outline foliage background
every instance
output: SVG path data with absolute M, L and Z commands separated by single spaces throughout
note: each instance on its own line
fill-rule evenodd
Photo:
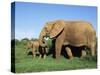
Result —
M 26 50 L 27 52 L 26 47 L 26 45 L 28 41 L 29 40 L 25 38 L 21 40 L 20 41 L 16 39 L 15 42 L 15 72 L 19 73 L 34 72 L 39 72 L 50 71 L 54 71 L 69 70 L 84 69 L 90 69 L 97 68 L 97 58 L 96 56 L 94 57 L 89 56 L 91 55 L 86 55 L 88 56 L 82 59 L 78 58 L 80 57 L 75 57 L 71 60 L 70 60 L 66 58 L 62 55 L 61 56 L 59 61 L 58 59 L 58 61 L 53 58 L 52 55 L 52 54 L 47 56 L 46 59 L 39 59 L 38 56 L 35 58 L 32 57 L 32 55 L 27 53 Z M 51 40 L 48 41 L 49 47 L 53 44 L 51 44 Z M 34 40 L 34 39 L 35 38 L 31 39 Z

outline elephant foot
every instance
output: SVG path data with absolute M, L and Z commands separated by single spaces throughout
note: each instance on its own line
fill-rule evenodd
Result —
M 37 55 L 33 55 L 33 58 L 37 57 L 35 56 Z
M 69 57 L 69 60 L 72 60 L 73 59 L 73 55 L 72 57 Z
M 57 57 L 55 60 L 55 63 L 59 63 L 60 61 L 59 57 L 58 59 Z
M 65 48 L 67 53 L 69 57 L 69 59 L 73 59 L 73 55 L 70 48 L 68 47 Z
M 60 56 L 56 55 L 55 58 L 55 62 L 59 62 L 60 58 Z
M 46 55 L 45 56 L 44 54 L 43 59 L 46 59 Z
M 91 54 L 94 58 L 95 54 L 93 51 L 92 52 L 91 50 Z
M 56 55 L 55 59 L 58 60 L 60 59 L 60 56 Z
M 43 58 L 42 57 L 42 55 L 39 55 L 39 59 Z

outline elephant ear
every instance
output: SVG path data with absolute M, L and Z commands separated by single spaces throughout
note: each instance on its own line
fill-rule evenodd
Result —
M 56 21 L 53 25 L 52 29 L 50 33 L 50 38 L 54 38 L 55 37 L 63 30 L 65 26 L 65 22 L 63 20 L 60 20 Z

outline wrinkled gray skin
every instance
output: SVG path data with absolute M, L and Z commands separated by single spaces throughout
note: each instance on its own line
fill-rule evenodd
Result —
M 46 23 L 46 24 L 42 30 L 39 37 L 40 39 L 39 41 L 42 46 L 42 43 L 43 45 L 42 40 L 44 36 L 48 36 L 52 39 L 53 39 L 57 40 L 55 42 L 55 54 L 57 60 L 59 57 L 60 57 L 62 45 L 70 45 L 78 47 L 83 46 L 88 46 L 86 47 L 90 48 L 91 52 L 92 57 L 93 56 L 95 55 L 96 41 L 96 33 L 94 29 L 90 23 L 82 21 L 69 21 L 59 20 L 55 20 L 57 21 L 53 21 Z M 73 56 L 70 48 L 68 47 L 66 47 L 66 51 L 70 59 L 71 58 L 73 57 Z M 86 54 L 85 50 L 82 50 L 81 58 L 82 56 L 83 58 Z

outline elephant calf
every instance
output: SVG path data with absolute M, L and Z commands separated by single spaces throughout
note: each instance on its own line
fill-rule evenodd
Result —
M 34 58 L 36 55 L 37 54 L 39 54 L 39 57 L 42 58 L 42 56 L 45 60 L 46 56 L 46 48 L 41 46 L 40 45 L 38 40 L 33 40 L 35 41 L 29 41 L 27 44 L 27 49 L 31 49 L 32 50 L 32 54 Z

